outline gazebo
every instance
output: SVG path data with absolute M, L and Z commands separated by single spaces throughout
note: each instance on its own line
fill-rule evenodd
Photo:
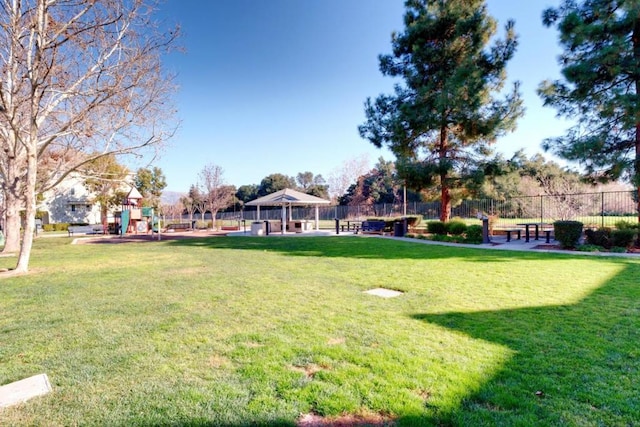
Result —
M 246 203 L 247 206 L 257 206 L 257 220 L 260 220 L 260 206 L 282 206 L 282 225 L 281 232 L 283 235 L 286 229 L 284 225 L 287 224 L 287 206 L 289 209 L 289 221 L 293 221 L 291 206 L 315 206 L 315 230 L 319 230 L 319 205 L 326 205 L 331 204 L 329 200 L 324 199 L 297 191 L 292 189 L 284 189 Z

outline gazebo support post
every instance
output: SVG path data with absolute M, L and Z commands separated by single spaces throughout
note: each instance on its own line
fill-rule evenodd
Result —
M 317 204 L 315 207 L 315 230 L 318 231 L 319 231 L 319 207 Z

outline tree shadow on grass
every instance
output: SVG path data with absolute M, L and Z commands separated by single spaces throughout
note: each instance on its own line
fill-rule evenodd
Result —
M 640 288 L 637 279 L 640 275 L 640 264 L 629 262 L 622 272 L 577 304 L 467 313 L 416 314 L 412 317 L 419 320 L 440 325 L 473 338 L 500 344 L 512 350 L 514 355 L 489 382 L 463 400 L 457 409 L 432 419 L 404 419 L 409 424 L 466 425 L 636 425 L 640 419 Z
M 196 247 L 214 249 L 244 250 L 261 252 L 268 251 L 278 252 L 288 256 L 309 257 L 331 257 L 365 259 L 430 259 L 461 258 L 468 262 L 504 262 L 528 259 L 540 259 L 541 253 L 536 253 L 509 251 L 493 251 L 480 247 L 476 248 L 456 247 L 390 239 L 333 236 L 329 237 L 284 237 L 270 236 L 266 237 L 216 237 L 173 240 L 166 243 L 172 246 L 179 247 Z M 565 255 L 555 255 L 561 258 Z

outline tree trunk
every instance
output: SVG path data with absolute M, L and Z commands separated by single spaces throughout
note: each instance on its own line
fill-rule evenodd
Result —
M 450 218 L 451 206 L 451 201 L 450 190 L 446 181 L 447 175 L 442 173 L 440 177 L 441 183 L 441 207 L 440 220 L 443 222 L 448 222 Z
M 106 205 L 101 204 L 101 222 L 103 229 L 103 233 L 106 234 L 108 233 L 108 210 Z
M 35 232 L 35 220 L 37 204 L 36 195 L 37 161 L 36 149 L 35 144 L 28 146 L 25 198 L 25 220 L 24 231 L 22 237 L 22 242 L 18 258 L 18 262 L 15 271 L 17 273 L 24 273 L 28 272 L 30 258 Z M 32 138 L 34 142 L 36 139 L 35 131 L 33 131 Z
M 443 223 L 449 221 L 451 209 L 451 200 L 450 191 L 447 180 L 448 176 L 447 170 L 444 164 L 445 163 L 448 150 L 447 126 L 443 126 L 440 130 L 439 158 L 441 170 L 440 176 L 441 196 L 441 206 L 440 219 Z
M 635 159 L 634 178 L 634 182 L 636 189 L 636 191 L 638 223 L 640 223 L 640 123 L 636 123 L 635 148 Z M 640 237 L 638 239 L 640 242 Z
M 20 251 L 20 235 L 21 225 L 20 214 L 21 200 L 10 192 L 5 192 L 6 218 L 4 231 L 5 235 L 5 245 L 3 251 L 5 253 L 14 253 Z
M 633 184 L 635 184 L 637 200 L 636 199 L 637 207 L 638 223 L 640 223 L 640 122 L 636 120 L 635 129 L 635 158 L 633 176 Z M 636 17 L 632 38 L 634 53 L 635 64 L 640 63 L 640 18 Z M 638 99 L 640 92 L 640 80 L 634 80 L 637 106 L 636 104 L 636 110 L 640 109 L 640 100 Z M 637 240 L 640 241 L 640 236 Z
M 22 180 L 20 174 L 22 168 L 16 152 L 19 146 L 16 142 L 16 135 L 10 130 L 8 137 L 8 143 L 5 149 L 6 153 L 6 175 L 4 184 L 5 210 L 6 220 L 4 232 L 5 234 L 5 244 L 3 252 L 8 253 L 14 253 L 20 251 L 21 225 L 20 210 L 22 206 Z
M 212 222 L 212 230 L 217 230 L 216 225 L 216 219 L 215 219 L 217 215 L 218 210 L 211 210 Z

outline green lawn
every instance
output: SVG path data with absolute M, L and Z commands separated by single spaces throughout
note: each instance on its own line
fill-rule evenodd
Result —
M 0 385 L 40 373 L 48 373 L 55 392 L 17 407 L 0 410 L 0 425 L 94 425 L 127 426 L 188 425 L 195 426 L 294 425 L 300 414 L 376 416 L 403 425 L 634 425 L 640 417 L 640 260 L 468 249 L 363 237 L 221 237 L 202 239 L 108 245 L 70 245 L 68 237 L 36 240 L 31 275 L 0 280 Z M 396 299 L 385 299 L 361 293 L 373 287 L 386 287 L 406 292 Z M 14 265 L 15 259 L 0 258 L 0 267 Z

